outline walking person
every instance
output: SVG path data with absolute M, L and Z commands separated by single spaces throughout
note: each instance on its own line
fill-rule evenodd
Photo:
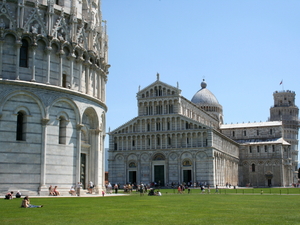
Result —
M 216 185 L 216 188 L 215 193 L 218 193 L 218 185 Z
M 115 194 L 119 193 L 118 192 L 118 186 L 117 182 L 114 186 Z

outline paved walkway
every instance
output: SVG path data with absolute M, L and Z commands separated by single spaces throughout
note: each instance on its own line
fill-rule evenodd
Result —
M 46 196 L 37 196 L 39 195 L 35 196 L 33 195 L 28 197 L 32 198 L 64 198 L 68 197 L 77 198 L 79 197 L 77 196 L 68 194 L 65 195 L 55 196 L 44 195 Z M 78 196 L 81 197 L 103 197 L 102 194 L 93 194 L 81 193 L 81 196 Z M 104 197 L 108 197 L 121 196 L 130 196 L 127 194 L 119 193 L 117 194 L 105 194 Z M 21 198 L 25 197 L 25 194 L 24 196 L 23 194 Z M 2 196 L 2 198 L 3 200 L 5 196 Z M 15 197 L 16 196 L 12 197 L 15 198 Z

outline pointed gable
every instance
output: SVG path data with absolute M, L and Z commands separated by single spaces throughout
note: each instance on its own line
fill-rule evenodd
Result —
M 178 87 L 174 87 L 163 82 L 161 82 L 158 78 L 156 81 L 144 88 L 137 93 L 137 97 L 138 99 L 149 98 L 154 98 L 168 96 L 177 96 L 177 97 L 181 95 L 181 91 Z

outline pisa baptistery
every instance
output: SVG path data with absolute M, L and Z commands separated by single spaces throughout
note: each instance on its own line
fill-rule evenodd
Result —
M 101 191 L 104 187 L 104 148 L 106 109 L 105 90 L 109 66 L 108 61 L 108 38 L 106 32 L 106 24 L 102 19 L 99 0 L 0 0 L 0 7 L 0 145 L 0 194 L 10 191 L 20 190 L 22 194 L 37 195 L 43 195 L 48 194 L 48 186 L 58 186 L 58 190 L 64 195 L 68 193 L 71 186 L 82 181 L 83 189 L 87 188 L 89 181 L 93 181 L 96 193 Z

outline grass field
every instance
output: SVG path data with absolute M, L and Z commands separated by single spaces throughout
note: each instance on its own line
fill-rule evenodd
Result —
M 0 224 L 105 224 L 109 225 L 120 224 L 149 224 L 153 225 L 168 224 L 250 224 L 300 224 L 300 197 L 298 188 L 282 189 L 258 189 L 231 189 L 229 190 L 221 189 L 219 194 L 215 194 L 213 189 L 210 194 L 200 194 L 200 190 L 192 190 L 190 194 L 177 194 L 177 191 L 162 189 L 162 196 L 141 196 L 135 192 L 128 196 L 102 197 L 31 198 L 31 203 L 36 205 L 43 204 L 44 208 L 32 208 L 30 209 L 20 208 L 22 199 L 5 200 L 1 200 L 0 209 Z

